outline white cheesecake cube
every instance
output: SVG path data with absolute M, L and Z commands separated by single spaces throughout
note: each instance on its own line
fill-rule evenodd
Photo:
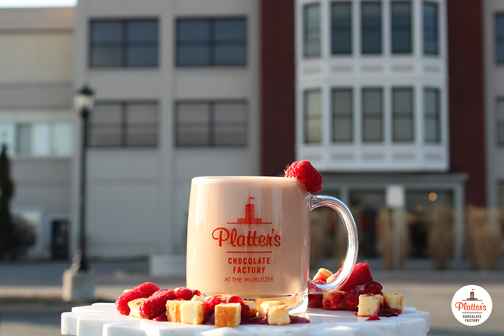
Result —
M 204 319 L 203 307 L 202 302 L 198 301 L 184 301 L 180 306 L 180 322 L 184 324 L 202 324 Z
M 385 303 L 387 306 L 395 310 L 400 314 L 402 313 L 404 308 L 403 305 L 403 301 L 404 297 L 401 293 L 397 293 L 393 292 L 395 293 L 385 293 L 383 294 Z
M 369 317 L 378 316 L 382 296 L 378 294 L 376 295 L 369 295 L 365 294 L 359 296 L 359 302 L 357 316 L 362 317 Z

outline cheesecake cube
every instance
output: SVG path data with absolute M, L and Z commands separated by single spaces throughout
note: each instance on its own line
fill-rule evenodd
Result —
M 139 311 L 139 308 L 142 302 L 146 300 L 146 298 L 137 298 L 139 299 L 135 299 L 128 302 L 128 305 L 130 309 L 130 313 L 129 315 L 130 317 L 141 318 Z
M 314 277 L 313 280 L 321 280 L 326 281 L 328 277 L 329 277 L 334 274 L 330 271 L 324 268 L 320 268 Z
M 281 305 L 285 305 L 285 303 L 275 300 L 271 300 L 273 301 L 265 301 L 260 304 L 258 311 L 258 316 L 263 317 L 265 317 L 267 314 L 269 308 L 273 306 Z
M 364 294 L 359 296 L 359 302 L 357 316 L 362 317 L 369 317 L 378 316 L 380 306 L 381 298 L 380 300 L 381 295 Z
M 180 304 L 180 322 L 184 324 L 202 324 L 204 319 L 204 314 L 202 302 L 198 301 L 194 301 L 185 301 Z
M 219 328 L 224 327 L 235 327 L 239 325 L 241 320 L 241 303 L 222 303 L 215 306 L 215 326 Z
M 384 293 L 383 295 L 385 303 L 387 306 L 395 310 L 400 314 L 404 311 L 403 302 L 404 297 L 401 293 L 397 293 L 395 292 L 393 293 Z
M 168 321 L 173 322 L 180 323 L 181 321 L 181 316 L 180 307 L 184 300 L 168 300 L 166 304 Z
M 268 308 L 267 312 L 267 316 L 268 324 L 271 325 L 285 325 L 290 323 L 289 310 L 287 306 L 285 305 L 273 305 Z

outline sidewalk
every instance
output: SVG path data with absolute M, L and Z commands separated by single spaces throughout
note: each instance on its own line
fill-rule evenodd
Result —
M 402 292 L 405 296 L 405 305 L 428 311 L 431 315 L 431 331 L 428 335 L 481 335 L 492 336 L 504 334 L 504 271 L 482 272 L 474 272 L 464 269 L 439 272 L 428 270 L 408 270 L 397 272 L 380 270 L 379 266 L 371 261 L 370 263 L 374 279 L 382 284 L 386 292 Z M 62 275 L 64 270 L 70 267 L 69 262 L 24 262 L 22 263 L 0 263 L 0 308 L 2 312 L 16 316 L 20 314 L 48 312 L 59 314 L 83 303 L 62 303 L 61 298 Z M 91 261 L 91 267 L 96 271 L 96 289 L 97 301 L 113 302 L 126 288 L 131 288 L 145 281 L 152 281 L 162 288 L 173 288 L 185 285 L 185 278 L 150 277 L 148 273 L 148 263 L 145 259 L 138 261 Z M 467 327 L 456 321 L 451 312 L 451 300 L 456 291 L 461 287 L 470 284 L 479 285 L 487 290 L 492 297 L 493 305 L 492 315 L 485 323 L 477 327 Z

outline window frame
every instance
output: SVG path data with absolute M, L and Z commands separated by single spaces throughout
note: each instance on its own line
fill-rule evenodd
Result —
M 436 143 L 441 143 L 442 139 L 441 116 L 441 89 L 436 87 L 425 87 L 423 91 L 424 97 L 423 95 L 424 101 L 424 139 L 425 143 L 435 144 Z M 426 132 L 427 132 L 426 122 L 427 118 L 426 107 L 426 96 L 428 91 L 434 92 L 436 97 L 436 111 L 433 115 L 436 122 L 436 140 L 427 140 L 427 136 Z
M 321 57 L 322 51 L 322 42 L 323 44 L 321 33 L 322 28 L 321 15 L 321 8 L 320 3 L 316 2 L 308 3 L 302 6 L 303 26 L 303 58 L 314 58 Z M 314 35 L 315 28 L 312 29 L 313 31 L 308 30 L 308 14 L 307 10 L 310 8 L 318 8 L 318 24 L 317 31 Z M 308 47 L 308 41 L 315 38 L 318 40 L 318 48 L 317 52 L 312 54 L 308 53 L 309 48 Z
M 383 54 L 383 3 L 380 1 L 361 1 L 360 16 L 360 25 L 361 33 L 360 39 L 361 45 L 361 54 L 366 55 L 378 55 Z M 379 20 L 378 26 L 374 25 L 366 24 L 364 18 L 364 5 L 370 5 L 373 4 L 379 6 L 380 15 L 378 16 Z M 366 51 L 365 44 L 365 34 L 373 31 L 377 28 L 375 27 L 379 27 L 379 50 L 375 51 L 374 50 L 370 51 Z
M 414 130 L 415 125 L 414 121 L 415 115 L 414 106 L 415 108 L 415 100 L 414 102 L 415 96 L 414 97 L 415 91 L 413 87 L 405 86 L 399 87 L 392 87 L 391 92 L 391 105 L 392 111 L 391 109 L 392 125 L 392 141 L 395 143 L 409 143 L 414 142 L 415 138 L 415 128 Z M 411 95 L 411 112 L 396 112 L 395 107 L 395 103 L 394 96 L 395 92 L 400 91 L 406 91 L 410 91 Z M 411 123 L 411 138 L 404 140 L 405 139 L 397 140 L 395 132 L 395 126 L 397 119 L 406 119 L 405 116 L 409 116 Z
M 322 143 L 322 110 L 323 106 L 322 89 L 318 88 L 312 88 L 310 89 L 305 89 L 303 92 L 303 112 L 304 126 L 303 130 L 304 136 L 303 136 L 305 144 L 318 144 Z M 314 118 L 308 114 L 308 95 L 311 93 L 319 93 L 320 97 L 320 110 L 318 114 L 318 119 L 316 115 Z M 309 121 L 314 121 L 318 120 L 320 127 L 320 138 L 316 141 L 309 141 L 308 135 L 309 133 Z
M 353 55 L 353 3 L 350 1 L 332 1 L 331 4 L 330 16 L 331 32 L 330 30 L 331 36 L 331 55 Z M 335 41 L 334 36 L 337 26 L 334 19 L 333 13 L 334 7 L 344 5 L 349 7 L 350 12 L 349 23 L 349 27 L 341 25 L 339 26 L 343 33 L 348 34 L 350 44 L 348 51 L 342 52 L 335 52 Z
M 174 136 L 174 146 L 178 149 L 209 148 L 220 149 L 231 148 L 229 149 L 245 148 L 249 146 L 249 142 L 248 140 L 250 120 L 249 104 L 246 99 L 231 99 L 227 100 L 183 100 L 175 101 L 174 108 L 174 125 L 175 129 Z M 179 144 L 178 136 L 179 134 L 179 119 L 178 106 L 184 104 L 206 104 L 209 108 L 210 117 L 208 123 L 209 137 L 207 145 L 183 145 Z M 215 144 L 216 125 L 214 109 L 216 104 L 243 104 L 245 113 L 245 121 L 243 122 L 244 136 L 244 143 L 242 144 L 223 145 L 219 144 Z
M 332 133 L 332 142 L 337 143 L 348 143 L 353 142 L 354 138 L 354 132 L 353 128 L 354 124 L 354 101 L 353 103 L 354 95 L 353 88 L 349 87 L 336 87 L 331 89 L 331 119 L 332 123 L 331 127 Z M 350 113 L 336 113 L 335 110 L 336 105 L 334 104 L 335 100 L 335 95 L 337 91 L 349 93 L 350 97 Z M 350 139 L 344 140 L 336 140 L 335 124 L 338 119 L 342 119 L 349 120 L 350 124 Z
M 384 141 L 384 89 L 381 87 L 362 87 L 361 90 L 361 104 L 362 126 L 362 143 L 379 143 Z M 380 91 L 380 112 L 365 112 L 365 91 Z M 367 119 L 375 119 L 380 121 L 380 140 L 368 140 L 365 138 L 366 134 L 365 129 L 366 126 L 364 121 Z M 372 116 L 372 118 L 369 117 Z
M 500 13 L 495 13 L 494 22 L 495 43 L 495 60 L 496 64 L 504 64 L 504 30 L 502 36 L 499 36 L 497 28 L 498 26 L 497 21 L 500 17 L 504 22 L 504 13 L 502 12 L 498 12 Z M 503 51 L 501 56 L 499 59 L 499 47 L 498 49 L 499 44 L 502 45 L 502 49 Z
M 412 1 L 407 1 L 402 0 L 398 1 L 391 1 L 390 6 L 390 34 L 391 34 L 390 38 L 390 42 L 391 54 L 396 55 L 407 55 L 413 53 L 413 5 Z M 405 5 L 405 4 L 409 5 L 409 26 L 403 25 L 399 25 L 394 22 L 394 5 Z M 407 50 L 394 50 L 395 47 L 394 42 L 394 38 L 395 34 L 393 33 L 398 32 L 409 32 L 409 45 Z
M 179 17 L 175 19 L 174 35 L 175 44 L 174 57 L 175 68 L 201 68 L 208 67 L 212 68 L 223 67 L 236 68 L 248 66 L 248 43 L 249 39 L 248 18 L 245 16 L 231 16 L 229 17 Z M 206 64 L 195 64 L 185 65 L 180 63 L 179 54 L 180 47 L 188 42 L 180 41 L 178 36 L 179 30 L 179 23 L 183 21 L 207 21 L 209 24 L 209 39 L 205 41 L 199 42 L 199 43 L 208 47 L 209 53 L 209 62 Z M 213 55 L 216 47 L 223 43 L 221 41 L 219 44 L 214 35 L 215 29 L 215 23 L 218 21 L 230 21 L 233 20 L 243 20 L 245 27 L 245 36 L 244 40 L 235 40 L 233 41 L 235 45 L 243 45 L 244 51 L 244 57 L 243 64 L 216 64 Z
M 504 147 L 504 96 L 498 96 L 496 99 L 496 140 L 497 146 L 501 148 Z M 501 118 L 499 108 L 500 102 L 503 106 L 502 116 L 502 120 Z M 502 132 L 501 131 L 502 128 Z
M 89 20 L 88 29 L 89 36 L 88 37 L 88 67 L 94 69 L 105 69 L 109 68 L 114 69 L 134 69 L 138 68 L 145 69 L 158 68 L 160 65 L 160 32 L 159 19 L 156 17 L 147 17 L 143 18 L 123 18 L 119 19 L 115 18 L 94 18 Z M 127 54 L 128 48 L 131 44 L 127 40 L 127 25 L 131 22 L 150 22 L 148 21 L 156 22 L 158 34 L 156 42 L 142 42 L 140 43 L 156 47 L 156 51 L 157 53 L 155 65 L 138 65 L 132 66 L 128 65 L 128 59 Z M 93 23 L 98 22 L 117 22 L 121 24 L 121 34 L 122 38 L 120 44 L 119 42 L 121 56 L 120 65 L 97 65 L 93 64 L 93 52 L 96 47 L 96 44 L 100 44 L 100 42 L 93 42 Z M 133 44 L 137 44 L 141 42 L 135 42 Z M 109 45 L 112 42 L 108 42 Z M 102 43 L 106 45 L 108 43 Z
M 120 132 L 120 145 L 91 145 L 92 136 L 92 132 L 98 124 L 103 127 L 103 123 L 92 123 L 92 114 L 96 112 L 94 108 L 91 112 L 87 127 L 87 139 L 86 149 L 108 149 L 112 148 L 119 149 L 117 148 L 140 149 L 154 149 L 159 147 L 159 138 L 160 132 L 159 128 L 161 115 L 158 101 L 154 100 L 134 100 L 130 101 L 116 100 L 103 100 L 95 103 L 95 107 L 98 105 L 119 105 L 120 109 L 121 119 L 118 125 Z M 154 123 L 143 123 L 151 126 L 156 130 L 156 140 L 154 145 L 131 145 L 127 143 L 128 125 L 127 118 L 128 106 L 131 105 L 155 105 L 157 108 L 157 121 Z M 116 124 L 112 123 L 110 124 L 114 125 Z
M 423 55 L 430 56 L 439 56 L 440 52 L 440 22 L 439 3 L 432 1 L 423 1 L 422 4 L 422 49 Z M 435 10 L 435 27 L 430 27 L 426 25 L 425 15 L 425 10 L 427 6 L 432 6 Z M 432 37 L 435 43 L 435 50 L 431 51 L 426 49 L 427 42 L 426 44 L 428 34 L 426 32 L 432 33 Z

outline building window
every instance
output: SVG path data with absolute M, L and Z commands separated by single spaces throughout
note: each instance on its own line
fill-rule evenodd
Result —
M 247 62 L 247 23 L 245 18 L 223 18 L 221 19 L 178 19 L 176 25 L 176 65 L 179 67 L 194 67 L 233 66 L 245 66 Z
M 321 35 L 320 18 L 320 8 L 319 4 L 311 4 L 303 7 L 304 33 L 304 57 L 316 57 L 320 56 L 321 52 L 321 40 L 320 33 Z
M 504 211 L 504 181 L 500 181 L 498 185 L 498 198 L 499 206 L 502 211 Z
M 333 55 L 352 54 L 352 11 L 351 2 L 334 2 L 331 6 L 331 24 L 332 32 L 331 36 L 332 40 L 331 42 L 332 52 Z
M 497 100 L 497 142 L 499 146 L 504 146 L 504 97 L 499 97 Z
M 392 107 L 393 129 L 393 141 L 413 141 L 413 90 L 410 88 L 396 88 L 392 90 Z
M 352 89 L 334 89 L 332 92 L 333 137 L 333 141 L 338 142 L 349 142 L 353 140 L 353 114 L 352 93 Z
M 88 147 L 156 147 L 158 143 L 158 120 L 159 116 L 157 103 L 151 102 L 100 102 L 95 105 L 89 120 L 89 134 Z
M 412 5 L 410 1 L 395 1 L 391 3 L 391 22 L 392 28 L 391 45 L 393 54 L 408 54 L 412 52 Z
M 382 25 L 381 2 L 361 2 L 361 49 L 363 54 L 380 54 L 382 51 Z
M 305 128 L 305 143 L 317 143 L 321 142 L 321 115 L 322 111 L 321 90 L 309 90 L 304 92 L 304 106 Z
M 0 144 L 7 146 L 8 155 L 15 155 L 42 157 L 50 156 L 65 157 L 71 156 L 73 152 L 73 127 L 72 122 L 63 120 L 59 121 L 42 121 L 15 123 L 0 123 Z
M 441 141 L 440 104 L 440 94 L 438 89 L 424 89 L 424 104 L 425 142 L 432 142 L 436 143 Z
M 363 137 L 363 141 L 368 142 L 383 141 L 383 93 L 381 88 L 368 88 L 362 90 L 362 109 Z
M 32 125 L 28 123 L 21 123 L 16 125 L 16 141 L 15 145 L 17 150 L 15 150 L 17 154 L 31 154 L 32 150 Z
M 91 67 L 158 67 L 158 21 L 155 19 L 140 19 L 138 20 L 92 20 L 90 23 L 90 59 L 89 63 Z
M 424 54 L 429 55 L 438 55 L 439 51 L 439 41 L 438 8 L 438 4 L 431 2 L 423 2 L 423 46 Z
M 495 30 L 496 48 L 495 46 L 496 52 L 496 62 L 499 63 L 504 63 L 504 14 L 497 14 L 495 18 Z
M 243 101 L 204 101 L 202 102 L 178 102 L 176 105 L 176 124 L 176 147 L 244 147 L 247 143 L 247 104 Z

